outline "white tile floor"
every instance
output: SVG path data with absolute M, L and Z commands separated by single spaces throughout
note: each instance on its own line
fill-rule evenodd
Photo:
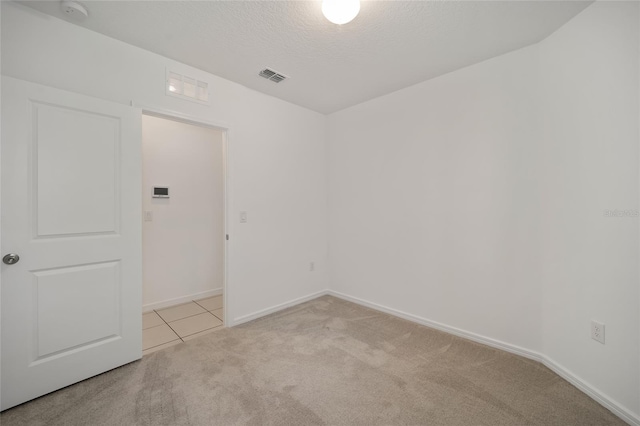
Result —
M 207 299 L 195 300 L 191 302 L 143 314 L 143 355 L 145 355 L 217 330 L 223 328 L 223 305 L 222 294 Z

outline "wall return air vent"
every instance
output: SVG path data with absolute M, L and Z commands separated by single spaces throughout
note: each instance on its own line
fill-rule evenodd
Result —
M 278 83 L 284 80 L 289 78 L 289 77 L 283 74 L 268 68 L 266 68 L 259 72 L 259 76 L 260 76 L 273 82 Z
M 194 101 L 200 103 L 209 104 L 209 88 L 207 82 L 202 81 L 167 70 L 166 89 L 166 94 L 188 100 Z

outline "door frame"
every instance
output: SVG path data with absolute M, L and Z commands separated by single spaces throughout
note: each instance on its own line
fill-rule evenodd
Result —
M 213 121 L 192 115 L 146 105 L 131 101 L 131 106 L 141 110 L 141 120 L 143 115 L 151 116 L 164 119 L 207 128 L 214 129 L 222 133 L 223 186 L 223 233 L 225 236 L 223 247 L 223 281 L 222 285 L 223 307 L 223 326 L 228 328 L 229 324 L 228 308 L 229 279 L 229 259 L 230 255 L 229 244 L 229 226 L 230 186 L 229 184 L 231 175 L 229 166 L 231 157 L 230 142 L 230 138 L 231 130 L 229 125 L 223 122 Z

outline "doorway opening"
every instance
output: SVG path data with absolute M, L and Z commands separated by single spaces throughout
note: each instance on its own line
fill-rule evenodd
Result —
M 142 111 L 142 137 L 143 281 L 143 355 L 216 331 L 224 327 L 225 260 L 226 236 L 225 214 L 226 148 L 226 129 L 203 123 Z

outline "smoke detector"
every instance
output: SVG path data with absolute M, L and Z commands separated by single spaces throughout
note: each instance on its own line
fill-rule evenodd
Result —
M 63 1 L 61 4 L 61 8 L 64 14 L 69 17 L 76 20 L 85 20 L 88 16 L 88 12 L 86 8 L 81 4 L 75 1 Z
M 273 82 L 278 83 L 288 78 L 290 78 L 289 77 L 283 74 L 268 68 L 266 68 L 259 72 L 259 76 L 260 76 Z

